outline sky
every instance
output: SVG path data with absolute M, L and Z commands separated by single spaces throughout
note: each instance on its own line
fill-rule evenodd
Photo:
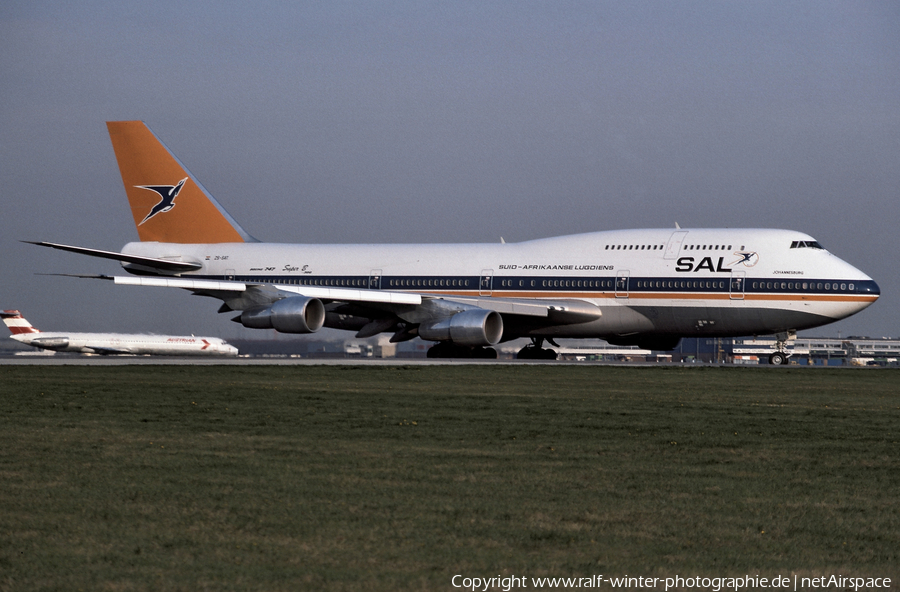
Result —
M 23 240 L 59 242 L 115 251 L 137 238 L 105 125 L 110 120 L 143 119 L 248 232 L 263 241 L 312 243 L 499 242 L 622 228 L 765 227 L 801 230 L 880 283 L 882 298 L 862 313 L 805 335 L 900 336 L 900 281 L 892 260 L 900 250 L 900 2 L 888 1 L 662 1 L 454 2 L 404 1 L 254 2 L 88 0 L 75 3 L 9 0 L 0 11 L 0 308 L 18 308 L 37 326 L 50 330 L 145 332 L 252 338 L 259 334 L 216 314 L 219 302 L 177 290 L 116 286 L 106 282 L 39 274 L 120 274 L 119 264 L 24 244 Z

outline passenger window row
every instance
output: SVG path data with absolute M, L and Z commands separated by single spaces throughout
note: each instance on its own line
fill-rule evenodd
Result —
M 409 278 L 407 279 L 390 279 L 387 284 L 391 287 L 470 287 L 470 279 L 456 279 L 434 278 Z
M 635 282 L 638 289 L 645 288 L 660 288 L 683 289 L 724 289 L 726 285 L 724 281 L 700 281 L 668 280 L 657 280 L 653 281 L 639 281 Z
M 777 290 L 798 290 L 823 291 L 854 291 L 855 287 L 853 283 L 821 282 L 754 282 L 752 284 L 752 289 Z
M 360 287 L 365 288 L 369 287 L 369 278 L 288 278 L 286 279 L 278 278 L 276 282 L 291 285 L 322 286 L 347 287 Z M 246 280 L 249 283 L 269 283 L 274 280 L 271 278 L 250 278 Z
M 495 278 L 494 286 L 504 288 L 592 288 L 611 289 L 616 287 L 614 279 L 521 279 Z M 755 291 L 777 290 L 782 291 L 822 291 L 855 292 L 855 283 L 839 282 L 760 281 L 753 281 L 749 287 Z M 291 285 L 325 286 L 367 288 L 373 287 L 369 278 L 277 278 L 254 277 L 238 279 L 250 283 L 269 283 L 273 282 Z M 633 278 L 631 282 L 633 289 L 701 289 L 724 290 L 729 284 L 724 280 L 639 280 Z M 478 282 L 467 278 L 405 278 L 389 279 L 385 278 L 388 288 L 466 288 L 478 286 Z M 742 281 L 733 277 L 733 281 Z M 739 283 L 735 289 L 740 289 Z
M 713 251 L 722 250 L 732 250 L 732 245 L 710 245 L 705 244 L 701 245 L 688 245 L 684 246 L 684 250 L 715 250 Z
M 604 250 L 660 250 L 664 248 L 663 245 L 606 245 Z

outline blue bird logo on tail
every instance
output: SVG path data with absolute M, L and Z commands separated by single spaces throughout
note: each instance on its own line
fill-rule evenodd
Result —
M 173 186 L 166 185 L 160 186 L 135 186 L 135 187 L 149 190 L 158 194 L 161 199 L 150 211 L 138 226 L 143 224 L 156 215 L 171 210 L 175 205 L 174 200 L 189 177 L 185 177 L 177 185 Z

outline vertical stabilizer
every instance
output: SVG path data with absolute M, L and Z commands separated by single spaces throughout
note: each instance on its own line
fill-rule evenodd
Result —
M 205 189 L 142 121 L 124 121 L 120 122 L 106 122 L 140 240 L 174 243 L 200 243 L 255 242 Z
M 22 316 L 18 310 L 5 310 L 0 312 L 0 317 L 2 317 L 4 323 L 9 329 L 13 335 L 32 333 L 39 333 L 40 331 L 35 328 Z

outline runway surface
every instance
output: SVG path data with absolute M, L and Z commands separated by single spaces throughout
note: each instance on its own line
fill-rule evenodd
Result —
M 157 356 L 96 356 L 74 355 L 36 356 L 0 356 L 0 366 L 70 366 L 182 365 L 273 366 L 441 366 L 482 365 L 507 366 L 511 365 L 590 366 L 647 367 L 677 367 L 688 368 L 711 367 L 789 369 L 863 369 L 856 366 L 826 366 L 794 365 L 774 366 L 766 364 L 754 365 L 715 363 L 627 362 L 548 360 L 514 360 L 397 358 L 292 358 L 276 357 L 204 358 Z M 865 369 L 881 369 L 878 365 Z
M 381 366 L 397 366 L 420 365 L 426 366 L 443 365 L 524 365 L 558 365 L 562 364 L 585 365 L 635 365 L 622 363 L 517 360 L 451 359 L 398 358 L 381 359 L 369 358 L 284 358 L 280 357 L 266 358 L 262 357 L 250 358 L 202 358 L 155 356 L 9 356 L 0 358 L 0 365 L 70 365 L 87 366 L 148 365 L 227 365 L 231 366 L 252 365 L 321 365 L 331 366 L 350 365 Z

